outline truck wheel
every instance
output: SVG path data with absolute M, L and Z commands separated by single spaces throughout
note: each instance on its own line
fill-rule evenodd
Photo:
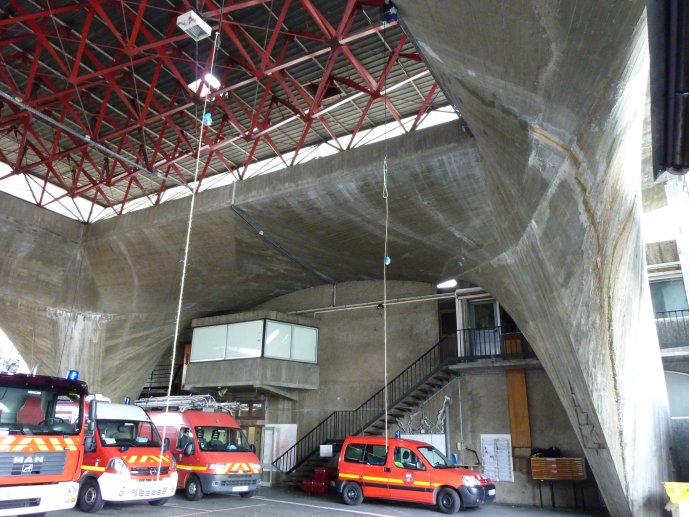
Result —
M 360 504 L 363 500 L 363 494 L 360 485 L 354 482 L 348 482 L 343 485 L 342 491 L 342 497 L 345 504 L 350 505 L 356 505 Z
M 255 489 L 250 491 L 240 493 L 240 496 L 244 498 L 248 498 L 252 497 L 255 493 Z
M 195 476 L 189 476 L 186 483 L 185 488 L 185 496 L 188 500 L 193 501 L 198 501 L 203 497 L 203 493 L 201 484 L 199 479 Z
M 159 499 L 148 501 L 150 505 L 155 506 L 161 506 L 167 503 L 169 499 L 170 498 L 161 498 L 163 499 Z
M 448 487 L 442 487 L 438 493 L 437 498 L 437 505 L 440 512 L 447 514 L 452 514 L 459 511 L 461 504 L 460 497 L 456 491 Z
M 88 477 L 82 484 L 79 491 L 77 502 L 80 510 L 86 513 L 94 513 L 99 511 L 104 507 L 104 502 L 102 498 L 97 480 Z

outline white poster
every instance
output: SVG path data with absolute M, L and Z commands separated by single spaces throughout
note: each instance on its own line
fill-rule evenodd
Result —
M 507 434 L 481 434 L 481 445 L 483 457 L 483 473 L 494 481 L 509 482 L 514 482 L 513 463 L 511 441 L 511 435 Z

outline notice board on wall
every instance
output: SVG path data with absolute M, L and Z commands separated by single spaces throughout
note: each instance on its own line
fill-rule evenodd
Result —
M 509 434 L 481 434 L 481 446 L 483 457 L 483 473 L 494 481 L 509 482 L 514 482 L 513 463 L 511 437 Z

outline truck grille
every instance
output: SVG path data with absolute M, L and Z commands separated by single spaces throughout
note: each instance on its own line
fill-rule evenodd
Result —
M 60 474 L 64 472 L 67 454 L 65 452 L 11 453 L 5 452 L 0 454 L 0 477 L 9 476 L 43 476 Z
M 138 488 L 131 490 L 130 495 L 133 498 L 152 498 L 159 497 L 161 498 L 166 496 L 166 490 L 165 488 L 147 489 Z M 174 494 L 171 493 L 167 495 L 168 497 Z
M 231 478 L 220 481 L 220 486 L 249 486 L 247 487 L 257 486 L 259 481 L 258 477 L 254 476 L 232 476 Z
M 158 466 L 152 467 L 134 467 L 130 469 L 131 476 L 156 476 L 158 473 Z M 160 468 L 160 475 L 167 475 L 169 471 L 169 467 L 165 466 Z
M 32 498 L 30 499 L 25 499 L 5 501 L 0 501 L 0 510 L 5 510 L 23 508 L 28 508 L 40 506 L 41 498 Z

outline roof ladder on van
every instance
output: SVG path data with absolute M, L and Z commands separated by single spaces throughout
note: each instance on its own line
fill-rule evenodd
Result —
M 139 399 L 134 403 L 146 410 L 163 409 L 168 408 L 174 410 L 185 411 L 183 410 L 209 408 L 225 410 L 232 413 L 238 409 L 241 403 L 236 402 L 217 402 L 213 396 L 209 395 L 190 395 L 186 396 L 170 396 L 152 397 Z

